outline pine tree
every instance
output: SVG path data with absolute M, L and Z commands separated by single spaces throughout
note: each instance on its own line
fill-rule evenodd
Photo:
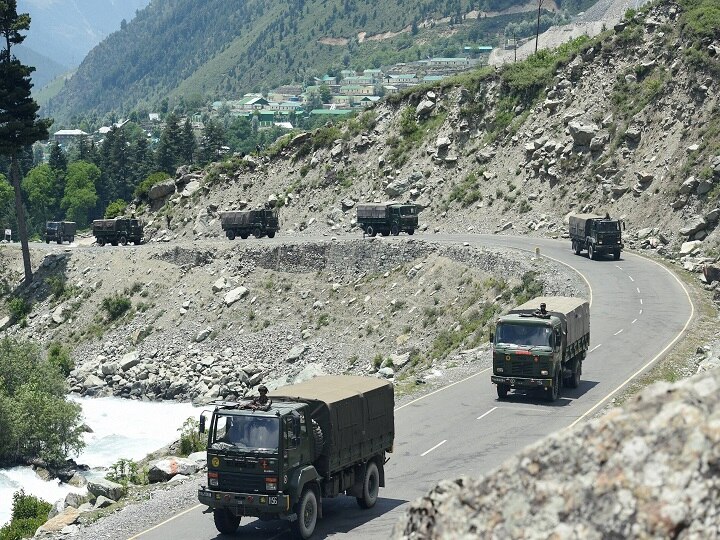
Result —
M 10 174 L 11 182 L 15 192 L 15 202 L 18 227 L 18 234 L 21 243 L 26 285 L 30 284 L 33 278 L 20 181 L 19 158 L 23 150 L 40 140 L 46 140 L 52 120 L 46 119 L 39 119 L 37 114 L 39 107 L 31 96 L 32 83 L 30 77 L 34 68 L 24 65 L 11 54 L 11 47 L 22 43 L 26 37 L 20 33 L 29 29 L 30 19 L 28 14 L 17 14 L 17 0 L 2 0 L 0 4 L 0 37 L 5 42 L 0 50 L 0 154 L 9 157 L 11 161 Z M 29 155 L 32 161 L 32 150 Z
M 172 113 L 166 118 L 166 126 L 161 135 L 156 154 L 157 166 L 158 170 L 166 172 L 169 174 L 174 174 L 180 161 L 181 133 L 177 117 Z
M 190 120 L 186 118 L 181 135 L 181 154 L 184 164 L 192 164 L 195 151 L 197 145 Z
M 49 160 L 49 164 L 52 169 L 63 174 L 65 173 L 67 169 L 68 161 L 64 151 L 60 146 L 58 142 L 56 142 L 52 145 Z

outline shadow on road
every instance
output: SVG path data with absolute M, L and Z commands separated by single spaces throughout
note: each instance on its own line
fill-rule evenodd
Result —
M 386 498 L 379 498 L 376 504 L 373 508 L 366 510 L 360 508 L 353 497 L 341 496 L 335 499 L 323 499 L 323 518 L 318 520 L 313 538 L 322 539 L 338 533 L 346 533 L 390 512 L 396 508 L 408 502 L 407 500 Z M 243 525 L 244 519 L 235 535 L 218 534 L 211 540 L 225 540 L 231 538 L 241 538 L 249 540 L 288 540 L 293 538 L 290 528 L 286 522 L 278 520 L 265 522 L 254 519 Z M 385 536 L 387 532 L 383 532 L 380 536 Z M 374 536 L 371 532 L 368 537 Z
M 563 407 L 568 405 L 573 401 L 581 397 L 600 383 L 595 381 L 582 380 L 578 388 L 574 389 L 563 387 L 558 400 L 554 402 L 547 401 L 543 391 L 518 389 L 512 390 L 505 399 L 497 399 L 497 403 L 521 403 L 538 405 L 542 405 L 550 407 Z

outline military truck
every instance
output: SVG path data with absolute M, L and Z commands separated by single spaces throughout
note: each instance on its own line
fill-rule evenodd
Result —
M 69 243 L 73 242 L 77 227 L 75 222 L 63 221 L 46 221 L 45 236 L 45 240 L 47 244 L 51 241 L 55 241 L 59 244 L 62 244 L 66 239 Z
M 114 219 L 93 220 L 93 233 L 99 246 L 104 246 L 107 242 L 114 246 L 120 244 L 124 246 L 131 242 L 138 246 L 142 242 L 143 234 L 143 226 L 140 221 L 134 218 L 118 218 Z
M 588 302 L 581 298 L 565 297 L 538 297 L 513 309 L 506 315 L 499 318 L 491 338 L 493 346 L 493 373 L 490 380 L 496 384 L 498 399 L 506 398 L 510 389 L 541 389 L 549 401 L 558 400 L 562 384 L 575 389 L 581 383 L 582 363 L 586 356 L 590 340 L 590 315 Z
M 624 246 L 622 240 L 622 230 L 625 226 L 623 221 L 611 219 L 607 213 L 605 217 L 593 214 L 578 214 L 569 216 L 569 232 L 573 250 L 578 256 L 583 250 L 587 250 L 589 258 L 593 259 L 612 253 L 614 260 L 619 260 L 621 252 Z
M 310 538 L 322 513 L 322 498 L 344 494 L 355 497 L 360 507 L 367 509 L 375 505 L 380 487 L 385 487 L 384 463 L 394 443 L 394 396 L 392 384 L 373 377 L 347 376 L 322 376 L 308 381 L 279 388 L 269 394 L 272 402 L 268 410 L 254 409 L 251 402 L 217 403 L 212 413 L 208 430 L 207 464 L 208 468 L 207 486 L 199 487 L 198 500 L 212 512 L 217 530 L 225 535 L 237 531 L 242 517 L 253 516 L 263 520 L 280 519 L 288 521 L 297 536 L 304 539 Z M 200 416 L 200 432 L 206 432 L 206 416 Z
M 378 232 L 385 236 L 390 234 L 397 236 L 401 232 L 406 232 L 411 236 L 418 227 L 418 217 L 419 209 L 417 205 L 413 204 L 402 204 L 390 202 L 378 204 L 363 204 L 357 205 L 357 225 L 363 230 L 364 234 L 374 237 Z
M 237 236 L 243 239 L 247 239 L 250 234 L 258 238 L 266 236 L 272 239 L 279 230 L 279 222 L 277 210 L 273 209 L 259 209 L 257 210 L 233 211 L 220 213 L 221 225 L 228 239 L 233 240 Z

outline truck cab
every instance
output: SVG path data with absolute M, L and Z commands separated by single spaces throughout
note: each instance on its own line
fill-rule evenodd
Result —
M 624 222 L 609 217 L 609 215 L 603 216 L 592 214 L 580 214 L 569 217 L 569 232 L 574 252 L 579 255 L 583 250 L 587 250 L 590 259 L 596 259 L 600 256 L 612 254 L 615 261 L 619 260 L 621 252 L 624 247 L 622 240 L 622 231 L 624 227 Z

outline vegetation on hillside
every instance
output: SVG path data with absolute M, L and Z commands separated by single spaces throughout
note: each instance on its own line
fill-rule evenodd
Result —
M 83 447 L 80 406 L 66 400 L 67 388 L 62 374 L 70 365 L 61 348 L 53 348 L 49 359 L 44 358 L 36 345 L 5 339 L 0 342 L 0 431 L 3 435 L 0 439 L 0 466 L 9 466 L 22 463 L 33 458 L 38 458 L 52 464 L 62 463 L 70 453 L 78 451 Z
M 25 494 L 23 490 L 13 493 L 13 501 L 11 519 L 9 523 L 0 528 L 0 540 L 20 540 L 26 538 L 32 538 L 39 526 L 46 522 L 48 514 L 52 506 L 51 504 L 34 496 Z

